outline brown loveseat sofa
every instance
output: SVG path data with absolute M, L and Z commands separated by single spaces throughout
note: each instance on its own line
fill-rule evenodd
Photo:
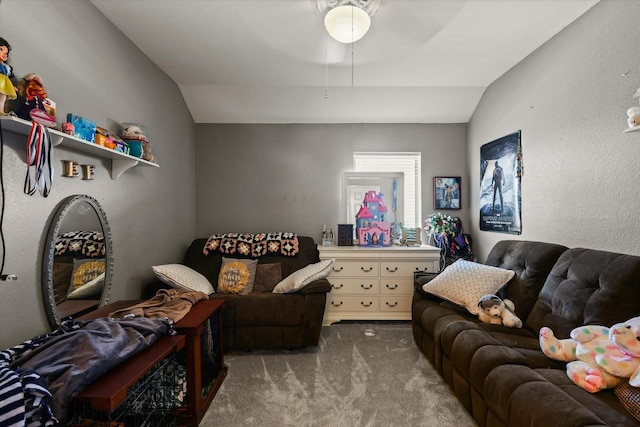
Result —
M 568 338 L 570 330 L 582 324 L 600 324 L 608 326 L 640 315 L 640 257 L 580 248 L 569 249 L 555 244 L 525 241 L 500 241 L 490 252 L 485 264 L 515 271 L 516 275 L 502 291 L 501 297 L 514 301 L 517 313 L 524 323 L 522 330 L 481 323 L 467 311 L 423 291 L 421 285 L 429 279 L 417 280 L 412 309 L 413 339 L 479 426 L 541 426 L 639 426 L 638 422 L 623 406 L 612 389 L 591 394 L 576 385 L 566 376 L 565 363 L 549 359 L 540 351 L 538 335 L 541 326 L 549 326 L 559 338 Z
M 224 351 L 283 348 L 287 349 L 318 345 L 326 302 L 326 293 L 331 290 L 331 284 L 325 279 L 319 279 L 312 282 L 296 292 L 284 294 L 271 293 L 270 288 L 256 280 L 253 291 L 246 295 L 215 293 L 208 296 L 213 299 L 224 299 L 226 303 L 223 308 L 222 316 Z M 317 246 L 312 237 L 298 236 L 298 253 L 294 256 L 281 256 L 269 255 L 258 257 L 258 264 L 279 264 L 282 279 L 306 266 L 320 261 Z M 193 240 L 186 253 L 183 264 L 205 276 L 216 290 L 223 254 L 219 252 L 211 252 L 206 256 L 203 251 L 207 238 Z M 168 287 L 158 281 L 146 286 L 143 297 L 150 298 L 160 289 Z M 229 258 L 250 258 L 237 255 L 223 255 Z

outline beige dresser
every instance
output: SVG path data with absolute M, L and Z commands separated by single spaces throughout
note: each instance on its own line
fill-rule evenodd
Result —
M 403 247 L 397 246 L 374 248 L 369 248 L 354 246 L 337 246 L 327 247 L 319 246 L 321 260 L 335 259 L 332 272 L 328 277 L 333 289 L 328 294 L 323 324 L 328 325 L 343 320 L 410 320 L 414 281 L 414 271 L 438 272 L 440 252 L 438 248 L 430 246 Z

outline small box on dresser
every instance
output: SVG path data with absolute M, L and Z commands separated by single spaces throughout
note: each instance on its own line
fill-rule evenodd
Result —
M 341 320 L 410 320 L 415 271 L 437 272 L 439 267 L 440 252 L 438 248 L 430 246 L 412 246 L 402 247 L 398 246 L 371 248 L 352 246 L 342 246 L 338 247 L 319 247 L 320 259 L 336 259 L 328 279 L 332 286 L 332 291 L 328 294 L 323 324 L 328 325 Z

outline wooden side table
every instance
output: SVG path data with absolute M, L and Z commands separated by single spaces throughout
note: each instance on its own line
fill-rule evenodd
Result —
M 158 374 L 158 366 L 171 355 L 183 348 L 185 344 L 185 337 L 178 335 L 161 337 L 150 347 L 136 354 L 99 378 L 79 393 L 74 399 L 74 412 L 76 416 L 90 417 L 98 421 L 109 422 L 124 421 L 124 417 L 128 416 L 130 410 L 136 407 L 147 408 L 147 412 L 141 412 L 139 416 L 147 422 L 164 425 L 161 421 L 175 417 L 173 408 L 168 405 L 164 406 L 157 403 L 153 405 L 140 401 L 141 398 L 130 393 L 146 376 Z M 135 403 L 129 400 L 138 399 Z M 149 410 L 149 406 L 155 408 Z
M 178 410 L 179 425 L 197 426 L 207 410 L 228 372 L 228 368 L 224 365 L 223 354 L 222 321 L 221 311 L 225 301 L 217 299 L 213 300 L 201 300 L 192 307 L 188 314 L 175 324 L 175 329 L 179 335 L 184 335 L 186 339 L 184 347 L 186 361 L 187 387 L 186 405 Z M 77 320 L 88 320 L 107 316 L 111 312 L 131 306 L 141 302 L 137 300 L 115 302 L 79 318 Z
M 186 335 L 187 400 L 187 404 L 179 413 L 179 425 L 198 426 L 218 390 L 227 374 L 228 368 L 224 365 L 223 354 L 222 321 L 221 311 L 225 302 L 221 300 L 201 300 L 193 306 L 189 313 L 174 326 L 179 335 Z

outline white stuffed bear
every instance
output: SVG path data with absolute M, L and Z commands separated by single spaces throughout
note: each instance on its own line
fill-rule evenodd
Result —
M 625 322 L 614 325 L 610 328 L 597 325 L 588 325 L 577 328 L 571 331 L 569 339 L 557 339 L 549 328 L 545 327 L 541 328 L 539 336 L 540 346 L 545 355 L 556 360 L 567 361 L 567 374 L 572 381 L 587 391 L 594 393 L 603 389 L 612 388 L 623 382 L 624 378 L 629 378 L 629 384 L 635 387 L 640 387 L 640 317 L 635 317 Z
M 478 307 L 480 308 L 479 320 L 485 323 L 494 324 L 503 324 L 508 327 L 517 328 L 522 328 L 522 320 L 514 313 L 515 307 L 512 301 L 508 299 L 503 300 L 495 294 L 488 294 L 481 297 L 478 303 Z
M 129 125 L 122 130 L 121 137 L 125 139 L 135 139 L 144 141 L 148 141 L 146 136 L 144 135 L 142 130 L 139 126 L 135 125 Z
M 638 126 L 640 126 L 640 107 L 632 107 L 627 110 L 628 121 L 627 122 L 629 127 L 632 128 Z

